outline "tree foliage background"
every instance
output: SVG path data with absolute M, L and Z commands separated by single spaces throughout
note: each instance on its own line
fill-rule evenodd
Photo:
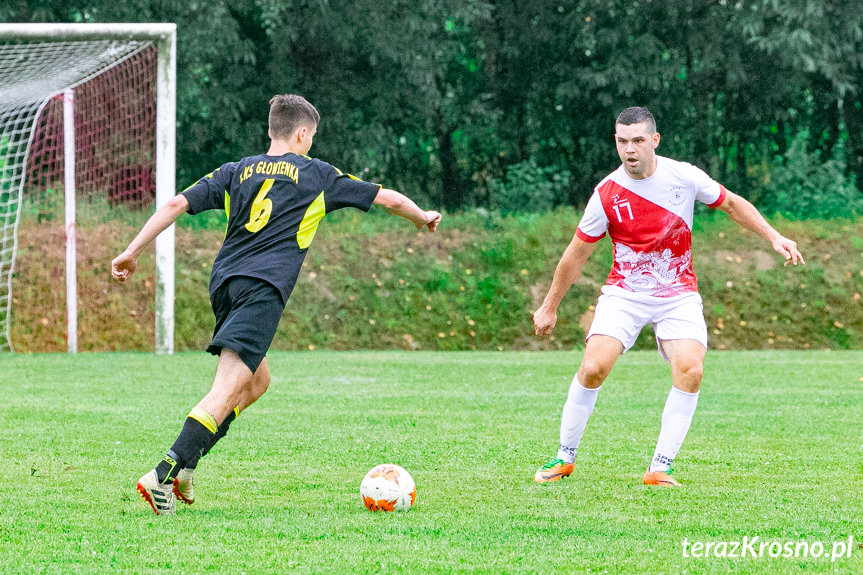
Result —
M 139 0 L 133 3 L 99 0 L 4 0 L 0 5 L 0 20 L 9 22 L 177 22 L 178 26 L 178 181 L 181 187 L 226 161 L 259 152 L 266 146 L 267 101 L 274 93 L 302 93 L 318 107 L 323 117 L 313 153 L 340 167 L 450 210 L 481 206 L 506 211 L 535 211 L 566 203 L 582 205 L 599 179 L 618 165 L 612 139 L 614 118 L 623 106 L 646 105 L 654 112 L 663 138 L 660 153 L 692 162 L 768 211 L 800 216 L 863 213 L 863 198 L 856 184 L 863 176 L 863 13 L 855 0 L 705 0 L 584 0 L 580 1 L 358 0 Z

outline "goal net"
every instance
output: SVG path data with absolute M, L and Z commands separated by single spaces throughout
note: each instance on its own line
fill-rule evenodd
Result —
M 157 181 L 167 162 L 158 162 L 159 155 L 173 154 L 173 125 L 166 137 L 158 138 L 158 93 L 160 89 L 160 51 L 173 51 L 173 25 L 162 25 L 157 34 L 146 30 L 146 25 L 67 25 L 63 26 L 1 25 L 0 30 L 0 350 L 34 351 L 147 349 L 170 352 L 172 348 L 173 280 L 173 252 L 154 259 L 171 260 L 158 275 L 153 257 L 143 257 L 138 280 L 120 288 L 110 282 L 110 259 L 122 250 L 157 204 Z M 173 196 L 173 159 L 170 160 L 170 179 L 162 175 L 163 199 Z M 166 27 L 170 26 L 170 43 L 162 41 Z M 173 123 L 173 85 L 169 112 Z

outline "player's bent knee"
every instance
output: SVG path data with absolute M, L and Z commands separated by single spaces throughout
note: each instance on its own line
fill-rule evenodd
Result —
M 699 390 L 703 375 L 703 365 L 699 362 L 693 362 L 678 367 L 674 385 L 683 391 L 690 393 L 694 393 Z
M 703 376 L 703 364 L 699 364 L 690 368 L 689 374 L 692 379 L 696 379 L 700 382 Z
M 683 365 L 680 370 L 682 376 L 690 380 L 695 380 L 700 381 L 703 376 L 703 362 L 691 362 Z
M 595 388 L 601 385 L 610 372 L 610 367 L 605 365 L 601 362 L 589 360 L 584 360 L 578 372 L 579 383 L 584 387 L 589 388 Z

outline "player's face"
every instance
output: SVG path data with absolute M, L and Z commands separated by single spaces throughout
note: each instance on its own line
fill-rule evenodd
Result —
M 629 125 L 617 124 L 615 137 L 617 150 L 619 156 L 628 175 L 634 179 L 643 179 L 652 175 L 655 169 L 655 149 L 658 145 L 660 137 L 658 133 L 651 134 L 646 123 L 638 123 Z

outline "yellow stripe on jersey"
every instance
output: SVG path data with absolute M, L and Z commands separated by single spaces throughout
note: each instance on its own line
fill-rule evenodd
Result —
M 215 170 L 207 174 L 183 190 L 183 192 L 187 191 L 188 190 L 199 182 L 204 179 L 209 179 L 213 177 L 214 173 L 219 171 L 220 167 Z
M 358 181 L 362 181 L 361 179 L 349 173 L 344 173 L 340 170 L 334 166 L 333 167 L 333 168 L 336 172 L 338 176 L 347 176 L 352 179 Z
M 212 433 L 215 434 L 218 429 L 218 425 L 212 415 L 211 415 L 201 408 L 196 406 L 192 409 L 188 415 L 188 417 L 194 419 L 200 423 Z
M 312 203 L 307 210 L 300 224 L 297 234 L 297 242 L 300 249 L 305 249 L 310 246 L 315 235 L 318 225 L 325 215 L 326 210 L 323 190 Z
M 226 218 L 225 236 L 227 236 L 228 227 L 230 222 L 230 196 L 227 189 L 224 194 L 224 206 Z

